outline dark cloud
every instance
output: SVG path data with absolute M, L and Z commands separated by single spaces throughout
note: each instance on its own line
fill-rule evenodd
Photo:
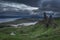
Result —
M 37 6 L 37 4 L 38 0 L 2 0 L 5 1 L 14 2 L 21 3 L 32 6 Z
M 0 19 L 3 15 L 4 17 L 7 16 L 15 16 L 13 17 L 18 16 L 28 16 L 32 14 L 34 15 L 33 9 L 34 10 L 38 10 L 38 7 L 33 7 L 23 4 L 17 3 L 13 3 L 9 2 L 11 3 L 7 2 L 0 2 Z
M 46 10 L 48 8 L 52 10 L 60 11 L 60 0 L 41 0 L 38 2 L 38 6 L 44 8 L 45 6 Z
M 22 3 L 27 5 L 36 7 L 36 6 L 45 8 L 43 7 L 48 8 L 50 7 L 50 9 L 51 9 L 59 11 L 60 9 L 60 0 L 2 0 L 4 1 L 11 2 Z

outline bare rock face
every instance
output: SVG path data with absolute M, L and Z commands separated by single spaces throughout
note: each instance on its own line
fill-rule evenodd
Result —
M 43 20 L 39 20 L 38 23 L 39 24 L 44 24 L 47 29 L 49 26 L 56 28 L 57 24 L 55 23 L 53 17 L 52 19 L 52 15 L 51 15 L 48 17 L 44 11 L 44 15 L 43 13 L 44 17 Z

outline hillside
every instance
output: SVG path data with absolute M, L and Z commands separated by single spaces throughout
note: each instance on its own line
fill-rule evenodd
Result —
M 55 22 L 59 25 L 55 28 L 54 28 L 51 26 L 48 27 L 50 28 L 46 28 L 43 24 L 37 24 L 33 26 L 22 27 L 18 28 L 0 28 L 0 40 L 60 40 L 60 19 L 56 19 Z M 11 32 L 15 32 L 15 35 L 10 35 Z

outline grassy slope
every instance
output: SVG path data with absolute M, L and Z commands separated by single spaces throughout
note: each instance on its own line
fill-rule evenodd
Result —
M 32 26 L 27 27 L 15 28 L 0 28 L 0 40 L 60 40 L 60 19 L 56 20 L 56 24 L 57 22 L 58 24 L 57 28 L 55 28 L 49 27 L 48 29 L 43 26 L 45 25 L 39 24 Z M 9 35 L 11 32 L 16 32 L 16 35 L 13 36 Z

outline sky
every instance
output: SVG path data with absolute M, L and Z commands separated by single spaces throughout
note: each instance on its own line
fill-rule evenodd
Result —
M 40 0 L 38 3 L 39 6 L 42 7 L 51 7 L 53 9 L 54 8 L 56 10 L 60 10 L 60 0 Z
M 7 13 L 9 17 L 10 15 L 13 16 L 18 16 L 20 13 L 20 15 L 25 14 L 23 15 L 27 14 L 32 15 L 39 14 L 36 12 L 34 12 L 34 10 L 37 11 L 38 10 L 42 10 L 39 8 L 42 8 L 44 10 L 49 10 L 56 11 L 60 11 L 60 0 L 0 0 L 0 16 L 3 16 L 1 15 L 5 16 Z
M 49 4 L 54 7 L 60 7 L 59 3 L 60 5 L 60 0 L 2 0 L 5 1 L 9 2 L 7 1 L 12 2 L 20 3 L 32 6 L 37 6 L 44 5 L 48 5 Z
M 12 2 L 21 3 L 32 6 L 37 6 L 37 2 L 40 0 L 3 0 L 6 1 Z
M 16 20 L 18 18 L 3 18 L 1 17 L 8 16 L 26 16 L 24 15 L 28 16 L 34 14 L 33 10 L 38 10 L 38 6 L 37 8 L 36 5 L 32 3 L 31 4 L 32 0 L 31 2 L 27 1 L 22 0 L 24 1 L 21 0 L 21 3 L 20 0 L 0 0 L 0 24 L 2 22 L 6 22 Z M 35 0 L 35 2 L 36 2 L 36 1 Z M 35 6 L 32 6 L 33 5 Z
M 0 19 L 2 15 L 3 16 L 22 16 L 26 15 L 24 16 L 35 15 L 39 15 L 38 12 L 34 12 L 38 10 L 40 11 L 41 9 L 40 8 L 44 9 L 44 12 L 46 10 L 50 10 L 58 12 L 60 12 L 60 0 L 0 0 Z
M 50 7 L 55 10 L 60 10 L 60 0 L 2 0 L 0 1 L 11 2 L 9 3 L 13 2 L 12 3 L 24 4 L 28 6 L 35 7 L 41 7 L 39 8 L 44 7 L 49 8 Z
M 10 2 L 14 3 L 23 4 L 33 7 L 50 7 L 55 9 L 56 11 L 58 9 L 59 11 L 60 7 L 60 0 L 0 0 L 3 1 L 8 2 L 12 3 Z

